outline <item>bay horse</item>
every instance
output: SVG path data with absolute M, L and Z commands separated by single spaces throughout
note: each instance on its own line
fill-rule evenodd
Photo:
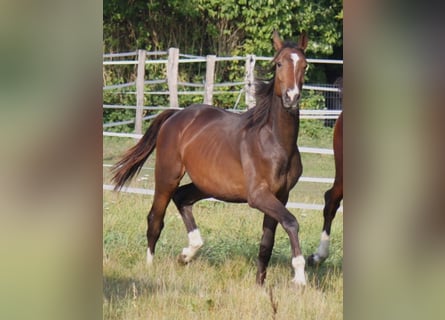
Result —
M 318 265 L 327 259 L 329 255 L 329 250 L 331 229 L 331 225 L 333 220 L 340 205 L 340 203 L 343 198 L 343 112 L 341 112 L 335 124 L 333 136 L 333 144 L 335 167 L 335 177 L 333 185 L 330 189 L 326 191 L 324 197 L 325 201 L 325 205 L 323 210 L 324 220 L 320 242 L 317 251 L 308 258 L 308 265 Z
M 138 143 L 126 152 L 121 160 L 112 167 L 115 190 L 119 190 L 140 171 L 145 162 L 156 147 L 155 176 L 155 188 L 152 206 L 147 218 L 148 227 L 147 232 L 147 263 L 152 264 L 156 244 L 164 225 L 164 215 L 169 202 L 173 200 L 182 218 L 188 233 L 189 246 L 183 250 L 179 258 L 181 262 L 188 263 L 204 244 L 192 212 L 192 205 L 200 200 L 212 197 L 227 202 L 244 203 L 264 213 L 263 229 L 258 258 L 257 284 L 263 284 L 266 277 L 266 271 L 272 252 L 277 224 L 281 225 L 289 236 L 295 275 L 292 281 L 298 285 L 306 285 L 305 264 L 298 238 L 299 225 L 296 218 L 286 208 L 290 190 L 294 187 L 302 173 L 302 165 L 297 143 L 299 127 L 299 105 L 307 62 L 304 53 L 309 39 L 303 32 L 297 43 L 283 41 L 275 30 L 272 35 L 273 45 L 276 53 L 273 59 L 274 75 L 270 82 L 256 82 L 256 106 L 241 115 L 208 105 L 195 104 L 181 110 L 165 110 L 157 116 Z M 185 173 L 189 175 L 191 183 L 179 186 L 181 180 Z

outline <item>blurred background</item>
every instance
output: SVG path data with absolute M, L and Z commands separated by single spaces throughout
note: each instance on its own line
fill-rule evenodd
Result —
M 101 219 L 102 197 L 102 55 L 105 51 L 102 30 L 102 19 L 108 4 L 94 1 L 3 1 L 0 5 L 0 93 L 0 155 L 0 242 L 0 319 L 59 319 L 100 318 L 102 310 L 102 223 Z M 345 294 L 345 319 L 444 319 L 443 290 L 445 283 L 443 184 L 445 176 L 443 166 L 445 154 L 443 139 L 444 57 L 443 24 L 438 8 L 427 9 L 421 4 L 399 1 L 345 2 L 343 32 L 345 136 L 344 262 Z

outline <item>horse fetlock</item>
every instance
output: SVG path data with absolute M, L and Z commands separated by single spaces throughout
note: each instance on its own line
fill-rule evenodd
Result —
M 198 228 L 188 233 L 189 243 L 189 248 L 195 249 L 197 250 L 203 245 L 203 241 Z
M 151 252 L 150 248 L 147 249 L 146 262 L 147 266 L 151 266 L 153 263 L 153 254 Z
M 191 260 L 196 254 L 198 250 L 202 247 L 203 243 L 200 233 L 198 229 L 196 229 L 188 233 L 189 242 L 189 246 L 183 249 L 178 259 L 180 262 L 185 264 L 191 261 Z
M 265 285 L 264 284 L 267 273 L 265 269 L 263 270 L 265 271 L 262 271 L 258 270 L 256 278 L 256 283 L 261 286 Z
M 305 261 L 304 256 L 300 255 L 298 256 L 293 258 L 292 261 L 292 265 L 294 269 L 295 273 L 295 275 L 293 279 L 292 280 L 293 283 L 300 286 L 305 286 L 306 284 L 305 265 Z
M 323 260 L 323 261 L 329 256 L 329 252 L 330 238 L 326 231 L 323 231 L 321 235 L 320 243 L 316 253 L 315 254 L 318 258 Z
M 182 253 L 178 256 L 178 262 L 180 262 L 182 264 L 188 264 L 191 260 L 193 256 L 193 254 L 191 253 L 189 248 L 183 248 L 183 249 Z
M 322 257 L 320 256 L 316 253 L 315 253 L 311 255 L 307 258 L 307 264 L 310 266 L 314 267 L 319 265 L 325 261 L 326 259 L 326 257 Z
M 185 247 L 187 248 L 183 248 L 182 253 L 179 255 L 178 260 L 180 263 L 184 264 L 188 264 L 196 254 L 199 248 L 199 247 L 194 248 L 190 247 Z
M 286 231 L 290 230 L 295 232 L 298 233 L 299 231 L 299 225 L 296 218 L 294 216 L 290 215 L 290 217 L 283 221 L 282 225 L 283 227 Z

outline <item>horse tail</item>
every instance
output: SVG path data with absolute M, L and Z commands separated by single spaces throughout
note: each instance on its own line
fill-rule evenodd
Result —
M 138 143 L 127 151 L 119 162 L 114 165 L 111 170 L 113 174 L 112 180 L 115 185 L 114 191 L 118 191 L 136 175 L 140 172 L 144 163 L 155 149 L 159 130 L 166 120 L 179 110 L 166 110 L 158 115 L 154 120 Z

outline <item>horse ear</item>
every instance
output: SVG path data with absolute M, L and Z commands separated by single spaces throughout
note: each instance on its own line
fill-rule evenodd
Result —
M 298 47 L 304 51 L 306 50 L 308 42 L 308 38 L 306 33 L 307 32 L 303 31 L 300 36 L 300 37 L 298 41 Z
M 283 44 L 283 42 L 280 37 L 278 32 L 274 29 L 272 37 L 274 49 L 277 51 L 278 51 L 282 48 Z

